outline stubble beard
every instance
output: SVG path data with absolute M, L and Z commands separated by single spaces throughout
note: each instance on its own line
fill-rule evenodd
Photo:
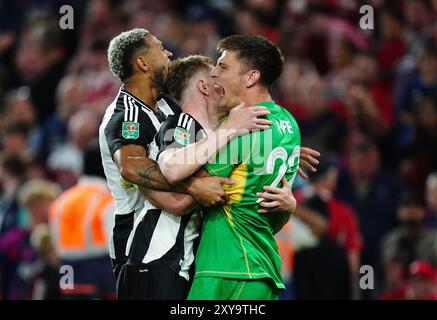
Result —
M 165 68 L 165 66 L 161 66 L 160 68 L 155 71 L 153 75 L 152 80 L 156 88 L 163 89 L 166 83 L 167 77 L 167 72 Z

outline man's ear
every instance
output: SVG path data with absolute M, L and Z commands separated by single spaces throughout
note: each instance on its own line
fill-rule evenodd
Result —
M 244 78 L 245 85 L 247 88 L 251 87 L 259 81 L 260 77 L 260 72 L 257 70 L 250 70 L 245 73 Z
M 145 58 L 141 56 L 139 56 L 135 59 L 135 63 L 139 70 L 141 70 L 143 72 L 147 72 L 149 67 L 149 65 Z
M 198 89 L 202 94 L 207 96 L 210 95 L 209 89 L 207 85 L 206 81 L 205 81 L 201 79 L 197 81 L 197 87 Z

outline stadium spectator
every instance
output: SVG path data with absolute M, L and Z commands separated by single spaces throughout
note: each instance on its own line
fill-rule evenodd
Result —
M 385 88 L 384 81 L 379 69 L 379 65 L 377 59 L 374 54 L 366 52 L 368 53 L 358 53 L 354 59 L 354 64 L 353 79 L 354 83 L 363 87 L 367 90 L 373 99 L 377 107 L 376 110 L 379 113 L 378 122 L 382 122 L 382 126 L 386 127 L 386 131 L 392 127 L 394 119 L 393 118 L 394 108 L 392 98 L 390 92 Z
M 302 82 L 301 93 L 303 96 L 303 101 L 306 108 L 307 116 L 300 121 L 299 125 L 302 137 L 302 143 L 313 147 L 323 153 L 340 153 L 344 150 L 347 128 L 343 121 L 338 114 L 331 110 L 328 99 L 325 95 L 326 89 L 326 85 L 317 74 L 307 75 Z
M 358 130 L 371 137 L 375 142 L 380 150 L 382 162 L 386 164 L 389 168 L 396 166 L 397 159 L 394 144 L 391 139 L 392 131 L 395 121 L 394 117 L 395 113 L 393 99 L 391 92 L 387 88 L 386 80 L 380 71 L 377 56 L 370 52 L 364 52 L 355 54 L 353 69 L 353 81 L 344 100 L 346 110 L 343 110 L 350 119 L 350 130 Z
M 404 28 L 405 24 L 404 18 L 401 11 L 395 8 L 387 8 L 382 10 L 380 14 L 381 34 L 382 38 L 377 47 L 377 55 L 381 76 L 384 82 L 384 90 L 389 91 L 392 87 L 396 68 L 405 54 L 407 49 L 407 44 L 405 38 Z
M 81 66 L 83 69 L 78 78 L 78 82 L 80 83 L 80 108 L 88 111 L 92 113 L 97 120 L 102 118 L 107 106 L 112 100 L 114 95 L 116 95 L 120 85 L 120 81 L 114 78 L 107 66 L 107 50 L 109 41 L 103 39 L 95 38 L 90 41 L 89 47 L 85 51 Z
M 28 21 L 24 26 L 17 49 L 16 64 L 22 83 L 30 86 L 32 100 L 35 106 L 38 122 L 42 124 L 55 110 L 55 98 L 54 93 L 64 71 L 65 65 L 65 49 L 58 23 L 55 19 L 38 20 L 38 17 L 33 18 Z
M 395 256 L 391 257 L 383 262 L 383 268 L 385 275 L 384 284 L 379 298 L 382 300 L 401 300 L 405 299 L 405 295 L 407 286 L 407 276 L 405 268 L 400 258 Z
M 294 281 L 297 299 L 350 299 L 358 296 L 356 285 L 360 263 L 360 253 L 362 246 L 361 236 L 354 212 L 350 207 L 333 196 L 336 187 L 338 171 L 332 159 L 321 156 L 318 171 L 310 177 L 310 187 L 306 192 L 312 195 L 307 198 L 301 208 L 296 209 L 296 215 L 300 216 L 302 209 L 306 211 L 310 209 L 313 213 L 305 213 L 321 216 L 327 223 L 327 228 L 319 234 L 315 233 L 319 238 L 319 244 L 297 253 L 295 258 Z M 315 224 L 307 220 L 310 228 L 314 230 Z
M 49 206 L 59 193 L 59 187 L 49 182 L 41 180 L 30 180 L 20 190 L 19 195 L 20 201 L 27 210 L 29 222 L 25 227 L 17 227 L 8 231 L 0 239 L 0 274 L 1 294 L 4 299 L 54 299 L 58 297 L 58 279 L 57 258 L 51 246 L 50 234 L 47 227 Z
M 411 143 L 403 154 L 403 158 L 401 166 L 404 178 L 410 187 L 418 196 L 423 195 L 425 191 L 425 182 L 428 175 L 437 169 L 437 151 L 434 147 L 437 142 L 437 96 L 425 95 L 417 105 L 417 110 L 414 115 L 414 131 Z
M 433 233 L 425 229 L 424 225 L 425 209 L 423 201 L 416 199 L 410 195 L 405 195 L 398 209 L 398 219 L 401 225 L 387 234 L 382 241 L 381 254 L 383 264 L 384 263 L 396 257 L 397 262 L 407 271 L 409 265 L 414 261 L 418 259 L 431 259 L 435 253 L 433 246 L 434 237 Z
M 427 209 L 425 217 L 425 226 L 433 230 L 437 231 L 437 172 L 434 172 L 427 177 L 426 184 L 426 209 Z
M 30 87 L 21 87 L 17 89 L 10 92 L 6 98 L 5 110 L 6 116 L 5 123 L 15 123 L 27 126 L 30 130 L 35 125 L 36 121 L 36 117 L 34 107 L 30 95 Z
M 9 230 L 19 227 L 24 227 L 26 223 L 26 216 L 22 206 L 18 200 L 18 191 L 25 181 L 24 182 L 25 172 L 25 166 L 21 159 L 16 157 L 3 155 L 0 164 L 0 183 L 1 187 L 0 208 L 0 238 Z
M 67 143 L 58 145 L 49 156 L 47 162 L 48 167 L 52 172 L 56 181 L 65 189 L 70 187 L 75 184 L 83 169 L 83 151 L 86 150 L 89 145 L 96 141 L 97 123 L 95 115 L 91 111 L 82 110 L 73 115 L 68 122 L 68 135 L 69 139 Z
M 26 124 L 14 123 L 13 122 L 5 125 L 3 140 L 2 142 L 5 154 L 16 157 L 23 161 L 29 156 L 29 150 L 27 145 L 29 133 L 29 128 Z
M 436 283 L 436 270 L 426 261 L 422 260 L 418 260 L 411 263 L 409 267 L 409 274 L 410 278 L 408 287 L 406 291 L 405 299 L 410 300 L 437 300 L 437 292 L 435 287 Z
M 374 266 L 375 270 L 375 274 L 376 280 L 380 274 L 378 269 L 379 263 L 379 249 L 381 240 L 384 235 L 396 225 L 396 212 L 403 186 L 400 181 L 399 178 L 381 169 L 379 159 L 379 152 L 375 145 L 365 138 L 358 137 L 351 144 L 348 151 L 348 156 L 349 168 L 340 173 L 336 193 L 337 197 L 348 204 L 355 210 L 363 237 L 364 245 L 361 257 L 362 264 Z
M 65 191 L 51 204 L 49 211 L 49 219 L 53 240 L 54 249 L 61 265 L 70 265 L 74 271 L 74 278 L 73 287 L 62 288 L 63 299 L 115 299 L 115 282 L 108 250 L 110 235 L 113 225 L 114 201 L 106 184 L 99 149 L 95 146 L 91 146 L 84 152 L 83 161 L 83 173 L 80 177 L 78 183 Z
M 398 88 L 395 89 L 395 101 L 398 123 L 398 129 L 396 133 L 396 142 L 399 149 L 404 150 L 413 142 L 415 125 L 414 115 L 418 113 L 418 108 L 424 97 L 428 97 L 435 98 L 437 90 L 437 44 L 429 38 L 422 47 L 416 63 L 416 70 L 403 81 L 399 81 Z
M 190 31 L 190 35 L 181 46 L 182 49 L 180 53 L 183 57 L 194 53 L 202 52 L 207 56 L 212 57 L 216 57 L 216 46 L 221 36 L 218 34 L 214 10 L 210 7 L 206 5 L 192 5 L 187 10 L 185 15 L 187 27 Z
M 278 96 L 278 100 L 284 108 L 291 112 L 298 121 L 305 118 L 307 115 L 307 108 L 303 101 L 302 90 L 304 80 L 308 75 L 306 74 L 311 72 L 307 69 L 311 70 L 311 66 L 306 64 L 304 66 L 302 61 L 297 58 L 289 56 L 284 60 L 284 70 L 279 79 L 275 94 Z
M 80 111 L 81 107 L 82 88 L 78 76 L 73 73 L 65 75 L 57 86 L 56 93 L 56 113 L 48 119 L 35 130 L 30 142 L 32 150 L 40 155 L 44 162 L 53 151 L 57 148 L 68 142 L 67 126 L 70 119 L 74 114 Z

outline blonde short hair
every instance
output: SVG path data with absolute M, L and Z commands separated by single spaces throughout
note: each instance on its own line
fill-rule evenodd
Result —
M 27 182 L 20 188 L 18 196 L 20 203 L 27 207 L 32 202 L 36 200 L 46 199 L 51 200 L 55 200 L 61 192 L 61 190 L 59 186 L 55 184 L 45 180 L 39 179 L 34 179 Z

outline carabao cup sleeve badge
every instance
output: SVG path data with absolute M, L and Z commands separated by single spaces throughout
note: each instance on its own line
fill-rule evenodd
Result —
M 139 123 L 133 122 L 123 122 L 122 127 L 122 136 L 126 139 L 138 139 L 139 135 Z
M 180 127 L 176 127 L 174 134 L 174 137 L 175 141 L 182 145 L 188 145 L 190 140 L 190 133 L 186 130 L 185 129 Z

